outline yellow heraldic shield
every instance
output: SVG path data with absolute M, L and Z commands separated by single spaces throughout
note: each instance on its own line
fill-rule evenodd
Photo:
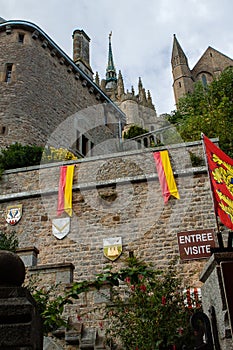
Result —
M 103 246 L 104 256 L 110 260 L 113 261 L 115 260 L 121 255 L 122 251 L 122 238 L 120 237 L 117 237 L 113 238 L 109 238 L 103 239 Z
M 14 225 L 18 223 L 22 216 L 22 204 L 17 204 L 19 205 L 9 206 L 7 207 L 6 214 L 6 220 L 10 225 Z
M 57 218 L 52 220 L 52 232 L 55 237 L 59 239 L 62 239 L 69 233 L 70 229 L 70 218 L 68 217 L 64 218 Z

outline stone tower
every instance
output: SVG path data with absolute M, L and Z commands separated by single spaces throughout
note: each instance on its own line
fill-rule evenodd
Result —
M 126 115 L 126 128 L 123 129 L 126 130 L 132 125 L 135 124 L 140 126 L 150 131 L 156 129 L 157 120 L 157 116 L 154 105 L 153 106 L 151 95 L 149 89 L 147 92 L 143 86 L 141 78 L 139 78 L 138 87 L 138 93 L 136 94 L 133 86 L 131 87 L 131 91 L 125 90 L 123 78 L 121 71 L 120 70 L 117 76 L 116 69 L 114 63 L 113 57 L 112 42 L 111 44 L 112 33 L 110 33 L 109 38 L 109 42 L 108 59 L 105 79 L 102 79 L 100 84 L 99 79 L 98 72 L 96 75 L 95 80 L 96 84 L 101 85 L 101 89 L 113 100 Z
M 204 86 L 212 82 L 214 78 L 219 76 L 224 69 L 230 66 L 233 66 L 233 60 L 215 49 L 209 46 L 207 49 L 192 69 L 189 68 L 188 60 L 177 39 L 175 35 L 174 35 L 171 61 L 173 77 L 173 88 L 176 105 L 178 102 L 179 98 L 190 92 L 192 92 L 194 87 L 194 82 L 201 81 Z
M 192 92 L 193 90 L 193 82 L 191 72 L 189 68 L 188 62 L 187 58 L 180 45 L 174 33 L 174 38 L 173 45 L 171 62 L 172 66 L 173 80 L 173 87 L 175 98 L 176 104 L 179 99 L 183 95 L 188 92 Z

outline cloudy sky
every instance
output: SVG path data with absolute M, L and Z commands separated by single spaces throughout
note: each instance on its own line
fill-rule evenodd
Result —
M 233 0 L 118 0 L 67 0 L 63 1 L 49 0 L 34 1 L 30 0 L 0 0 L 0 17 L 10 20 L 17 19 L 30 21 L 37 25 L 48 35 L 72 58 L 72 34 L 75 29 L 83 29 L 91 39 L 90 47 L 91 65 L 94 72 L 98 71 L 101 78 L 105 78 L 105 71 L 107 63 L 108 45 L 108 35 L 112 30 L 112 45 L 115 65 L 117 72 L 121 70 L 126 88 L 131 89 L 132 84 L 137 94 L 138 77 L 141 77 L 145 89 L 151 91 L 153 101 L 158 113 L 168 113 L 175 109 L 172 86 L 172 75 L 170 61 L 174 32 L 178 39 L 189 60 L 190 69 L 194 65 L 209 45 L 233 58 L 233 32 L 232 24 Z

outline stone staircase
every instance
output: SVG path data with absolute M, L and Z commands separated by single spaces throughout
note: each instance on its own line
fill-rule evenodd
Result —
M 84 326 L 83 322 L 74 323 L 70 317 L 68 321 L 69 325 L 68 329 L 62 328 L 53 332 L 51 337 L 44 337 L 44 350 L 51 350 L 68 349 L 70 350 L 74 349 L 87 350 L 103 350 L 105 349 L 103 336 L 97 328 Z M 37 275 L 45 282 L 52 283 L 68 285 L 73 282 L 73 275 L 74 265 L 71 263 L 65 263 L 41 265 L 37 265 L 39 250 L 35 247 L 25 247 L 17 250 L 17 253 L 24 263 L 29 275 Z

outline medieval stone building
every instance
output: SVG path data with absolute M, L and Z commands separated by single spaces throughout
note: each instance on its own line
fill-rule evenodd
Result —
M 1 51 L 0 62 L 0 86 L 1 104 L 0 147 L 6 146 L 16 142 L 27 144 L 44 145 L 49 144 L 70 149 L 82 156 L 90 155 L 95 145 L 103 143 L 105 139 L 112 138 L 120 140 L 125 121 L 125 115 L 93 81 L 88 61 L 89 49 L 85 43 L 89 39 L 83 31 L 75 31 L 74 36 L 75 45 L 74 50 L 75 62 L 71 59 L 54 43 L 50 37 L 34 24 L 22 21 L 1 21 L 0 26 L 0 47 Z M 78 46 L 79 42 L 84 42 L 84 44 Z M 81 69 L 78 67 L 82 61 Z
M 126 122 L 127 124 L 124 130 L 125 132 L 132 125 L 137 125 L 149 131 L 154 131 L 158 124 L 157 118 L 157 114 L 154 106 L 152 102 L 152 98 L 149 89 L 147 92 L 143 86 L 141 78 L 139 76 L 138 87 L 138 93 L 136 93 L 134 88 L 132 85 L 131 91 L 125 90 L 123 78 L 121 71 L 117 74 L 116 69 L 114 64 L 112 48 L 111 37 L 111 32 L 109 38 L 109 44 L 108 61 L 106 71 L 106 77 L 100 81 L 99 77 L 97 72 L 95 80 L 97 84 L 101 86 L 101 88 L 117 105 L 124 112 L 126 116 Z
M 175 35 L 174 36 L 171 61 L 173 77 L 173 88 L 175 99 L 177 105 L 179 98 L 183 96 L 188 93 L 192 93 L 194 86 L 194 82 L 201 81 L 204 86 L 212 82 L 214 78 L 219 76 L 224 69 L 230 66 L 233 66 L 233 60 L 215 49 L 209 46 L 207 49 L 192 69 L 191 70 L 188 63 L 188 59 L 185 54 Z
M 93 74 L 89 62 L 89 38 L 81 29 L 73 32 L 74 46 L 74 60 L 70 59 L 37 25 L 23 21 L 1 21 L 0 29 L 0 148 L 15 142 L 43 145 L 52 144 L 56 146 L 69 148 L 83 156 L 76 161 L 48 164 L 5 171 L 0 180 L 0 231 L 17 234 L 19 245 L 18 253 L 27 267 L 27 276 L 36 276 L 38 285 L 44 287 L 59 284 L 60 288 L 67 288 L 75 281 L 91 280 L 109 264 L 116 268 L 122 266 L 126 257 L 132 254 L 160 269 L 165 269 L 174 257 L 179 257 L 178 267 L 184 286 L 200 287 L 199 274 L 210 255 L 210 247 L 216 244 L 216 220 L 213 209 L 209 180 L 205 166 L 200 165 L 193 168 L 190 155 L 203 159 L 203 148 L 201 142 L 170 144 L 168 138 L 162 147 L 125 151 L 120 148 L 122 130 L 128 118 L 129 124 L 136 123 L 149 128 L 154 125 L 142 110 L 142 106 L 153 113 L 151 118 L 157 117 L 149 94 L 146 95 L 140 80 L 138 96 L 133 91 L 125 93 L 121 74 L 117 79 L 112 57 L 111 42 L 109 40 L 109 58 L 105 82 L 93 82 Z M 70 328 L 62 329 L 46 340 L 46 349 L 104 349 L 104 321 L 102 312 L 93 313 L 93 307 L 105 304 L 110 291 L 107 285 L 105 291 L 92 291 L 85 293 L 72 305 L 67 305 L 65 312 Z M 153 152 L 168 150 L 180 198 L 171 197 L 165 205 L 154 160 Z M 74 165 L 74 174 L 72 190 L 72 216 L 64 212 L 60 217 L 57 212 L 58 192 L 61 165 Z M 110 242 L 120 242 L 118 253 L 112 261 L 104 251 Z M 186 248 L 186 257 L 181 254 L 182 244 L 188 235 L 199 238 Z M 226 319 L 221 331 L 229 334 L 229 320 Z M 201 237 L 202 254 L 196 254 Z M 225 303 L 222 308 L 227 315 L 227 308 Z M 84 315 L 82 319 L 76 318 L 79 313 Z M 125 115 L 119 107 L 130 113 Z M 221 337 L 225 340 L 226 336 L 221 333 Z

